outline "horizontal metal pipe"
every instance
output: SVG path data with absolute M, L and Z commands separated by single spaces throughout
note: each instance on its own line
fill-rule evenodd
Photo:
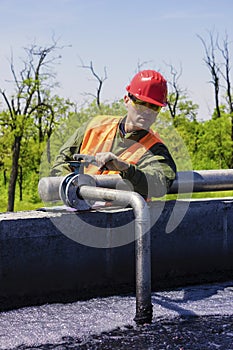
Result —
M 204 192 L 218 191 L 233 190 L 233 169 L 221 169 L 219 170 L 208 170 L 188 171 L 178 172 L 176 180 L 173 183 L 169 191 L 170 194 L 181 193 Z
M 135 217 L 135 245 L 136 267 L 136 309 L 135 322 L 138 324 L 150 323 L 152 319 L 151 290 L 151 265 L 150 216 L 149 209 L 145 201 L 138 193 L 134 192 L 97 187 L 87 186 L 81 186 L 78 193 L 81 198 L 91 200 L 113 201 L 118 204 L 131 206 L 133 208 Z
M 60 185 L 64 178 L 64 176 L 60 176 L 62 177 L 45 177 L 41 178 L 38 184 L 38 192 L 41 199 L 42 200 L 45 202 L 53 201 L 57 201 L 60 200 L 59 189 Z
M 44 202 L 55 201 L 61 200 L 59 190 L 61 182 L 65 179 L 65 176 L 61 176 L 59 177 L 44 177 L 40 179 L 38 186 L 38 192 L 40 197 Z M 122 179 L 120 175 L 95 175 L 91 176 L 93 177 L 97 187 L 113 188 L 120 187 L 118 188 L 129 190 L 129 188 Z M 87 184 L 88 186 L 88 181 Z
M 214 191 L 220 191 L 233 190 L 233 169 L 223 169 L 219 170 L 210 170 L 188 171 L 177 172 L 177 177 L 173 183 L 169 191 L 170 194 L 183 193 L 201 192 Z M 45 177 L 40 179 L 38 187 L 39 194 L 41 199 L 46 202 L 60 200 L 59 192 L 59 188 L 60 184 L 64 177 Z M 94 175 L 93 177 L 96 183 L 96 187 L 117 188 L 124 188 L 124 180 L 118 175 Z
M 122 183 L 124 182 L 121 177 L 121 176 L 116 174 L 114 175 L 92 175 L 96 183 L 97 188 L 98 187 L 109 188 L 116 189 L 116 187 L 118 183 Z

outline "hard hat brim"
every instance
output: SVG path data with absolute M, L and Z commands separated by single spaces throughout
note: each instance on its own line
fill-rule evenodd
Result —
M 156 100 L 146 96 L 141 95 L 137 93 L 131 94 L 134 96 L 138 99 L 144 102 L 146 102 L 156 105 L 163 107 L 164 107 L 168 104 L 166 103 L 168 102 L 162 103 Z M 130 92 L 130 86 L 129 84 L 126 88 L 127 91 Z

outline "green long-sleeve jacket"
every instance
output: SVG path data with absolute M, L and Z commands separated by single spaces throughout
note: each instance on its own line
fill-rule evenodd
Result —
M 136 165 L 131 165 L 127 171 L 120 172 L 121 177 L 131 182 L 135 191 L 142 195 L 144 198 L 159 197 L 163 196 L 168 190 L 176 176 L 176 166 L 166 146 L 162 143 L 155 143 L 141 158 Z M 76 153 L 80 153 L 80 149 L 88 122 L 81 127 L 76 130 L 76 131 L 60 150 L 59 154 L 56 159 L 51 171 L 51 176 L 58 176 L 67 174 L 71 171 L 66 161 L 73 160 L 72 156 Z M 130 147 L 133 143 L 138 141 L 149 132 L 145 130 L 139 130 L 123 135 L 119 127 L 113 142 L 111 152 L 118 156 L 120 154 L 126 149 Z

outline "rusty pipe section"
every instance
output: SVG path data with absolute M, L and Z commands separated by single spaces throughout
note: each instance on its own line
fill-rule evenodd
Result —
M 134 192 L 99 187 L 85 186 L 81 186 L 78 191 L 78 196 L 86 200 L 93 200 L 112 201 L 117 204 L 125 206 L 129 205 L 134 210 L 135 222 L 135 246 L 136 268 L 136 314 L 134 319 L 137 324 L 151 323 L 152 319 L 151 288 L 151 253 L 150 220 L 150 215 L 148 206 L 146 202 L 138 193 Z

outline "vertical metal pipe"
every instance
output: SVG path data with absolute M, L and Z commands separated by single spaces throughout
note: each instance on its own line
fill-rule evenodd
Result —
M 150 237 L 150 231 L 141 236 L 135 241 L 136 265 L 136 312 L 134 320 L 138 324 L 151 323 L 153 314 L 153 310 L 151 302 L 151 260 Z
M 146 202 L 138 193 L 119 190 L 88 186 L 84 185 L 79 188 L 79 196 L 84 199 L 98 199 L 108 201 L 113 201 L 122 205 L 129 205 L 133 208 L 135 217 L 135 246 L 136 290 L 136 314 L 134 319 L 137 324 L 151 323 L 152 319 L 151 288 L 151 248 L 150 225 L 150 215 L 148 206 Z
M 152 319 L 153 311 L 151 301 L 151 246 L 150 223 L 150 217 L 149 210 L 147 204 L 142 197 L 138 195 L 139 196 L 133 196 L 132 200 L 131 205 L 134 210 L 135 218 L 135 252 L 136 274 L 136 314 L 134 319 L 137 324 L 151 323 Z

